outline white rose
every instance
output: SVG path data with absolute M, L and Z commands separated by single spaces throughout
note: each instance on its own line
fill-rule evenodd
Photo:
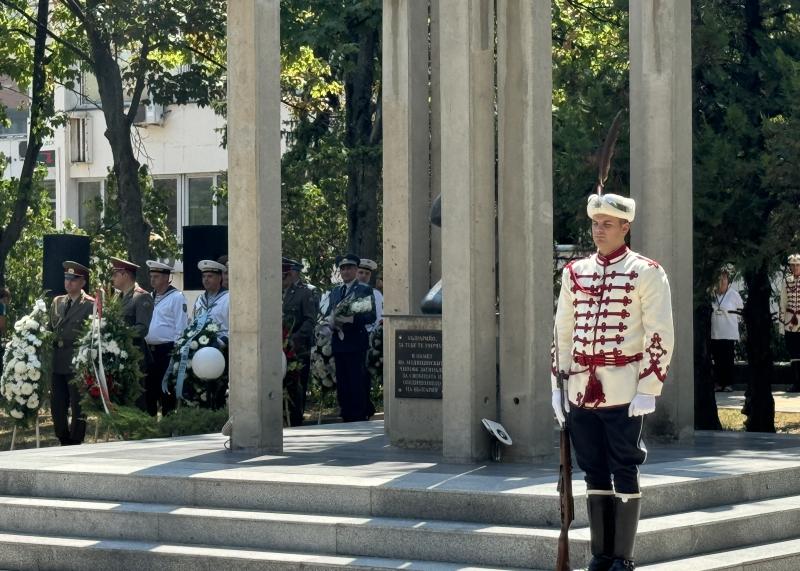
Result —
M 21 374 L 25 373 L 27 371 L 27 367 L 25 363 L 21 361 L 18 361 L 15 365 L 14 369 L 16 373 Z
M 11 409 L 9 412 L 11 416 L 17 419 L 21 419 L 24 418 L 24 413 L 16 409 Z
M 204 335 L 198 338 L 199 345 L 207 345 L 209 341 L 208 337 L 207 337 Z
M 34 381 L 38 381 L 41 377 L 41 373 L 36 369 L 32 369 L 34 370 L 29 371 L 28 375 L 31 380 Z
M 35 330 L 33 329 L 37 329 L 41 326 L 40 325 L 37 321 L 33 319 L 29 319 L 28 323 L 26 324 L 28 329 Z
M 118 367 L 119 372 L 124 370 L 124 365 L 120 363 Z
M 331 355 L 332 353 L 332 348 L 330 344 L 326 344 L 326 345 L 322 347 L 322 354 L 327 357 Z
M 32 395 L 30 399 L 29 399 L 27 403 L 27 407 L 31 409 L 35 409 L 38 408 L 40 403 L 37 395 Z
M 36 350 L 34 346 L 30 345 L 28 345 L 25 350 L 28 355 L 34 355 L 36 352 Z
M 217 332 L 219 331 L 219 327 L 214 323 L 211 323 L 207 325 L 205 329 L 210 332 Z
M 26 354 L 23 350 L 19 349 L 18 349 L 14 351 L 13 355 L 16 359 L 21 360 L 19 359 L 24 359 Z
M 33 386 L 30 382 L 26 382 L 24 383 L 23 383 L 20 390 L 21 394 L 26 395 L 31 395 L 33 392 Z
M 25 405 L 27 402 L 27 398 L 26 398 L 22 396 L 18 396 L 14 399 L 18 404 L 23 405 Z
M 196 350 L 199 346 L 197 342 L 198 341 L 192 341 L 190 345 L 190 349 L 192 350 Z
M 37 339 L 37 337 L 36 336 L 32 334 L 28 334 L 26 338 L 29 343 L 34 343 Z
M 36 310 L 40 312 L 46 312 L 47 308 L 45 302 L 41 299 L 37 299 L 37 300 L 34 305 L 35 309 Z

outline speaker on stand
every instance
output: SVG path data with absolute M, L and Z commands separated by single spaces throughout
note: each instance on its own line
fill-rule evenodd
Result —
M 183 290 L 203 290 L 201 274 L 197 267 L 198 262 L 202 260 L 216 260 L 222 256 L 228 254 L 228 227 L 224 225 L 198 225 L 196 226 L 183 226 Z

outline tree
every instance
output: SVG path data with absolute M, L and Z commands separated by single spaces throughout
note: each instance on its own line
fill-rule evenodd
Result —
M 774 328 L 770 313 L 771 279 L 786 253 L 800 244 L 794 225 L 800 193 L 795 169 L 800 157 L 796 136 L 798 121 L 800 34 L 797 10 L 788 2 L 773 0 L 706 0 L 693 3 L 694 31 L 693 35 L 695 94 L 694 117 L 694 179 L 696 247 L 703 255 L 695 257 L 696 291 L 709 290 L 719 266 L 731 260 L 741 272 L 745 287 L 745 346 L 750 370 L 747 400 L 744 409 L 747 431 L 774 432 L 774 402 L 771 394 Z
M 53 75 L 70 88 L 75 88 L 75 80 L 81 70 L 90 71 L 97 79 L 101 106 L 106 124 L 105 135 L 111 145 L 121 228 L 129 258 L 142 266 L 139 278 L 145 283 L 151 228 L 143 213 L 139 163 L 131 141 L 134 120 L 143 100 L 164 104 L 181 104 L 193 102 L 203 107 L 225 97 L 224 79 L 225 39 L 226 6 L 224 0 L 167 0 L 159 2 L 144 0 L 65 0 L 55 5 L 47 33 L 52 37 L 50 63 Z M 3 4 L 25 16 L 25 2 L 2 0 Z

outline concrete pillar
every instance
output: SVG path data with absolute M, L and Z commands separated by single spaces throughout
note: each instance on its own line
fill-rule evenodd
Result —
M 432 202 L 441 192 L 441 125 L 440 56 L 440 19 L 439 6 L 440 0 L 430 0 L 430 103 L 431 111 L 430 178 L 430 197 Z M 441 278 L 441 254 L 442 250 L 441 239 L 441 227 L 430 225 L 430 286 L 436 284 Z
M 549 377 L 553 316 L 553 273 L 552 124 L 552 92 L 551 1 L 521 2 L 514 0 L 498 0 L 498 41 L 499 185 L 499 296 L 500 419 L 515 443 L 505 455 L 521 462 L 552 455 L 554 437 Z
M 229 209 L 231 221 L 229 234 L 231 287 L 230 324 L 230 413 L 233 420 L 232 447 L 278 452 L 282 450 L 281 308 L 280 92 L 279 0 L 237 0 L 228 4 L 228 115 Z
M 443 363 L 443 455 L 449 461 L 471 461 L 488 456 L 488 437 L 481 425 L 481 417 L 493 418 L 496 413 L 496 340 L 494 252 L 495 248 L 494 154 L 494 99 L 493 56 L 494 49 L 493 0 L 440 0 L 441 183 L 442 187 Z
M 384 315 L 418 315 L 420 302 L 429 289 L 430 227 L 428 216 L 430 206 L 429 185 L 429 148 L 430 144 L 428 74 L 428 2 L 419 0 L 386 0 L 383 11 L 383 139 L 384 285 Z
M 631 195 L 637 202 L 637 217 L 632 228 L 632 245 L 634 249 L 662 264 L 670 278 L 676 341 L 669 374 L 656 413 L 645 422 L 650 434 L 667 439 L 685 438 L 693 435 L 694 383 L 693 366 L 692 185 L 691 0 L 637 0 L 630 3 L 630 115 Z

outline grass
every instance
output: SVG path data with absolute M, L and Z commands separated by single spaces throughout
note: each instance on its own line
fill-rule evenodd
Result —
M 775 412 L 775 427 L 777 433 L 794 434 L 800 434 L 800 413 L 791 413 Z M 746 418 L 739 410 L 733 409 L 718 409 L 719 418 L 724 430 L 731 431 L 743 431 Z

